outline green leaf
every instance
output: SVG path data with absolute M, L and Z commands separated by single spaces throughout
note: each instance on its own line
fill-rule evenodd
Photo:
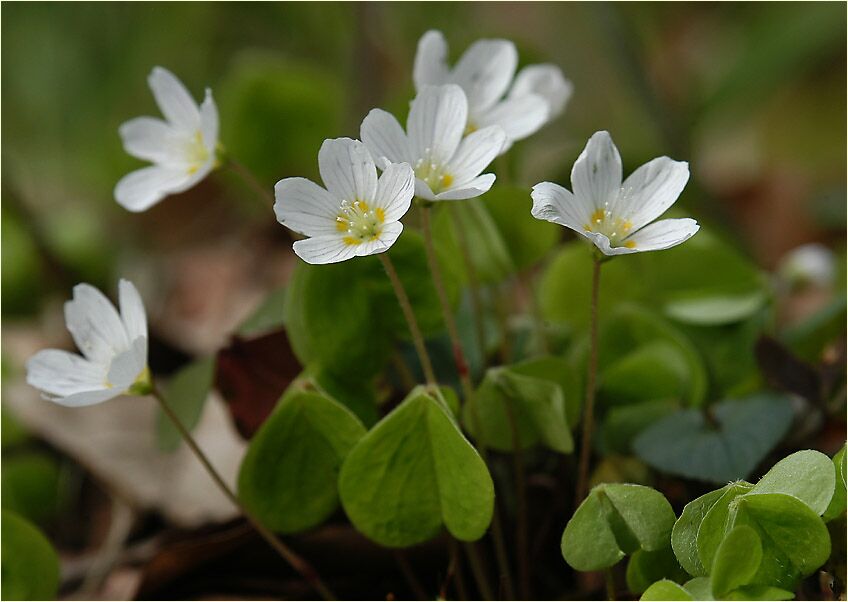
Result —
M 438 401 L 419 387 L 360 440 L 346 458 L 339 479 L 339 489 L 343 506 L 353 525 L 373 541 L 389 547 L 406 547 L 425 541 L 436 535 L 443 523 L 455 538 L 471 542 L 482 537 L 489 525 L 493 513 L 494 493 L 493 484 L 487 468 L 475 449 L 464 437 L 447 409 Z
M 704 601 L 711 601 L 715 599 L 712 594 L 710 579 L 707 577 L 697 577 L 686 582 L 683 587 L 695 600 Z
M 791 600 L 796 596 L 793 592 L 771 586 L 763 585 L 747 585 L 727 593 L 723 599 L 727 600 L 752 601 L 774 601 Z
M 692 595 L 681 586 L 667 579 L 663 579 L 651 585 L 642 595 L 640 600 L 645 601 L 691 601 L 695 600 Z
M 662 494 L 648 487 L 631 484 L 603 484 L 594 487 L 567 524 L 561 540 L 561 551 L 566 562 L 575 569 L 583 571 L 599 570 L 613 565 L 626 555 L 640 549 L 648 551 L 656 551 L 667 547 L 675 516 L 672 508 Z
M 682 399 L 686 397 L 690 377 L 689 366 L 677 347 L 665 341 L 658 340 L 646 344 L 621 357 L 602 371 L 599 381 L 599 397 L 609 404 L 621 404 L 660 399 Z
M 660 400 L 635 403 L 623 406 L 612 407 L 606 412 L 602 426 L 599 442 L 604 453 L 617 453 L 628 454 L 632 453 L 632 441 L 645 429 L 662 418 L 673 413 L 679 408 L 677 402 L 666 400 Z
M 279 287 L 271 292 L 254 311 L 248 318 L 241 323 L 238 330 L 239 335 L 246 337 L 263 334 L 283 327 L 285 320 L 285 309 L 286 287 Z
M 599 338 L 599 399 L 609 403 L 630 403 L 672 398 L 681 400 L 692 406 L 700 405 L 705 398 L 707 387 L 707 374 L 701 357 L 690 341 L 678 329 L 656 314 L 634 305 L 620 305 L 603 324 Z
M 170 380 L 164 390 L 164 400 L 176 414 L 187 428 L 191 430 L 196 426 L 201 416 L 203 407 L 213 383 L 215 364 L 215 357 L 205 357 L 194 361 L 178 371 Z M 164 451 L 175 451 L 179 446 L 182 440 L 180 433 L 165 413 L 159 410 L 156 426 L 157 444 Z
M 663 579 L 667 579 L 677 582 L 685 580 L 687 576 L 686 572 L 681 568 L 670 546 L 661 550 L 650 552 L 638 549 L 630 558 L 627 566 L 626 577 L 628 590 L 633 594 L 642 594 L 655 582 Z
M 778 462 L 760 479 L 751 492 L 752 494 L 765 493 L 782 493 L 794 496 L 806 504 L 818 515 L 824 514 L 834 494 L 836 476 L 833 463 L 826 455 L 814 450 L 804 450 L 792 454 Z
M 272 192 L 274 181 L 279 180 L 281 166 L 285 166 L 286 173 L 300 174 L 317 180 L 317 165 L 315 157 L 322 140 L 336 136 L 342 130 L 344 115 L 344 88 L 341 82 L 330 73 L 312 64 L 279 57 L 270 53 L 251 51 L 237 57 L 227 75 L 215 88 L 215 96 L 219 103 L 221 114 L 228 117 L 221 122 L 223 143 L 237 160 L 250 167 Z M 242 188 L 242 196 L 255 195 L 252 190 Z
M 59 466 L 51 456 L 37 451 L 8 455 L 2 461 L 2 507 L 17 513 L 38 525 L 53 518 L 58 510 L 62 484 Z
M 720 599 L 724 599 L 729 592 L 750 583 L 759 569 L 763 556 L 762 544 L 756 531 L 750 527 L 743 525 L 735 527 L 727 533 L 717 550 L 710 577 L 713 594 Z
M 814 573 L 830 557 L 831 545 L 828 530 L 821 518 L 803 502 L 789 495 L 777 493 L 751 494 L 737 497 L 735 517 L 731 514 L 728 527 L 747 525 L 755 529 L 763 543 L 763 558 L 759 569 L 752 582 L 756 584 L 766 584 L 793 591 L 799 580 Z
M 686 504 L 681 515 L 676 521 L 672 531 L 671 544 L 676 557 L 684 569 L 692 576 L 706 576 L 707 572 L 704 568 L 698 553 L 697 540 L 698 531 L 704 518 L 707 513 L 731 485 L 724 486 L 724 488 L 707 493 Z
M 573 441 L 567 419 L 562 389 L 558 384 L 552 381 L 520 374 L 508 367 L 490 369 L 472 399 L 465 404 L 463 418 L 466 426 L 473 436 L 482 438 L 488 446 L 501 451 L 512 451 L 516 444 L 523 449 L 540 443 L 555 451 L 566 453 L 573 451 Z
M 292 533 L 305 530 L 321 523 L 333 513 L 338 505 L 337 479 L 342 461 L 360 438 L 365 435 L 365 429 L 359 421 L 348 409 L 329 397 L 293 387 L 286 393 L 252 440 L 241 466 L 238 481 L 240 500 L 269 528 L 280 533 Z
M 568 424 L 573 430 L 579 423 L 584 393 L 582 389 L 580 379 L 576 373 L 573 366 L 563 358 L 552 356 L 540 356 L 510 365 L 510 371 L 516 374 L 546 380 L 556 383 L 561 388 L 565 405 L 565 411 Z
M 716 426 L 712 425 L 701 411 L 693 409 L 682 410 L 661 419 L 640 433 L 633 442 L 633 448 L 639 457 L 655 468 L 673 474 L 718 483 L 747 477 L 767 454 L 782 438 L 790 426 L 793 415 L 791 402 L 785 395 L 763 393 L 743 399 L 725 401 L 710 407 Z
M 527 188 L 513 185 L 498 185 L 481 197 L 493 220 L 507 248 L 516 268 L 520 271 L 531 266 L 544 257 L 555 245 L 561 234 L 561 229 L 557 225 L 533 218 L 530 212 L 532 201 Z
M 721 494 L 710 507 L 704 516 L 697 531 L 696 545 L 701 565 L 707 573 L 711 573 L 716 553 L 724 537 L 730 518 L 730 506 L 740 496 L 751 490 L 753 486 L 749 483 L 742 481 L 729 484 L 720 490 Z
M 375 389 L 374 379 L 370 377 L 363 379 L 354 374 L 339 375 L 327 369 L 323 369 L 319 366 L 311 366 L 302 374 L 313 379 L 316 386 L 320 391 L 350 409 L 366 427 L 372 427 L 380 417 L 377 405 L 377 393 Z
M 835 454 L 832 461 L 834 468 L 835 478 L 836 484 L 834 494 L 828 507 L 822 518 L 827 522 L 842 515 L 845 511 L 846 507 L 846 489 L 845 474 L 846 472 L 845 445 Z
M 2 553 L 0 557 L 2 591 L 0 597 L 5 600 L 51 600 L 56 598 L 59 582 L 59 559 L 50 542 L 35 526 L 11 511 L 2 510 Z
M 768 298 L 764 290 L 747 291 L 734 295 L 722 291 L 712 294 L 708 291 L 688 292 L 668 301 L 664 308 L 666 314 L 670 317 L 681 322 L 697 325 L 717 325 L 738 322 L 750 316 L 762 307 Z
M 491 284 L 501 282 L 516 270 L 505 241 L 483 202 L 479 199 L 472 199 L 459 203 L 446 203 L 436 207 L 433 223 L 433 235 L 438 248 L 442 249 L 447 258 L 453 258 L 453 262 L 468 281 L 464 262 L 460 234 L 456 228 L 461 228 L 467 244 L 467 249 L 478 280 L 481 284 Z

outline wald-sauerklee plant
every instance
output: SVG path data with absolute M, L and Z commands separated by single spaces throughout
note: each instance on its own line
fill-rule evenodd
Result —
M 531 65 L 518 72 L 516 47 L 506 40 L 479 40 L 451 68 L 443 35 L 431 30 L 419 41 L 413 80 L 417 91 L 404 126 L 391 113 L 375 108 L 362 120 L 359 139 L 325 139 L 316 157 L 321 183 L 298 177 L 283 178 L 272 193 L 226 151 L 218 136 L 218 112 L 210 90 L 201 106 L 171 72 L 155 67 L 148 81 L 165 120 L 142 116 L 120 126 L 126 152 L 154 164 L 125 176 L 115 188 L 115 199 L 130 211 L 143 211 L 169 195 L 187 190 L 220 166 L 234 169 L 273 209 L 278 221 L 296 233 L 293 250 L 301 260 L 284 292 L 274 292 L 244 327 L 253 334 L 283 328 L 303 368 L 250 441 L 235 487 L 219 474 L 190 435 L 212 382 L 213 361 L 200 357 L 159 389 L 147 365 L 147 321 L 141 297 L 129 280 L 119 282 L 120 311 L 97 289 L 80 283 L 65 308 L 66 325 L 82 355 L 60 350 L 42 350 L 27 363 L 27 380 L 51 401 L 69 406 L 96 404 L 121 395 L 153 395 L 172 424 L 159 423 L 162 446 L 172 450 L 174 427 L 219 486 L 265 540 L 327 600 L 336 587 L 280 537 L 316 528 L 342 508 L 355 529 L 382 547 L 403 548 L 445 536 L 450 556 L 434 596 L 469 597 L 462 566 L 468 566 L 480 598 L 530 598 L 542 589 L 531 561 L 527 469 L 541 470 L 538 458 L 577 455 L 575 475 L 554 477 L 576 499 L 561 538 L 561 557 L 577 571 L 606 571 L 611 598 L 621 588 L 612 569 L 627 556 L 626 580 L 628 591 L 647 600 L 786 599 L 832 556 L 828 523 L 845 520 L 845 448 L 832 459 L 812 449 L 790 454 L 754 484 L 745 481 L 786 434 L 796 414 L 789 396 L 768 390 L 753 360 L 755 340 L 765 331 L 780 290 L 727 243 L 689 217 L 658 219 L 677 201 L 690 177 L 687 163 L 660 156 L 623 178 L 622 158 L 607 131 L 595 132 L 572 166 L 570 190 L 546 181 L 529 189 L 496 183 L 489 164 L 563 111 L 572 87 L 554 65 Z M 4 577 L 26 587 L 36 576 L 31 562 L 6 564 L 7 542 L 18 559 L 52 555 L 37 595 L 55 595 L 55 556 L 45 539 L 4 536 Z M 688 502 L 678 518 L 663 494 L 647 486 L 650 470 L 724 486 Z M 819 321 L 775 343 L 788 358 L 811 348 L 816 361 L 827 341 Z M 792 390 L 804 411 L 835 412 L 833 386 L 820 386 L 813 400 Z M 554 223 L 589 240 L 561 243 Z M 511 305 L 516 288 L 530 298 L 531 312 Z M 36 529 L 16 517 L 11 524 L 23 534 Z M 553 513 L 569 511 L 564 497 Z M 844 304 L 827 310 L 843 316 Z

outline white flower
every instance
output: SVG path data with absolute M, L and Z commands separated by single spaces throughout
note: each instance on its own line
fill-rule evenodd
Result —
M 209 88 L 202 104 L 198 107 L 185 87 L 172 73 L 161 67 L 155 67 L 148 78 L 148 83 L 166 120 L 152 117 L 139 117 L 126 122 L 120 126 L 119 131 L 126 152 L 137 158 L 150 161 L 154 164 L 130 173 L 117 183 L 114 192 L 117 202 L 130 211 L 138 212 L 146 210 L 169 195 L 185 191 L 201 181 L 216 165 L 216 148 L 218 141 L 219 122 L 218 111 Z
M 656 158 L 638 168 L 622 183 L 622 166 L 619 152 L 607 131 L 601 131 L 593 135 L 573 166 L 571 177 L 573 193 L 554 183 L 544 182 L 534 186 L 531 194 L 533 201 L 532 216 L 565 226 L 588 238 L 606 255 L 614 255 L 666 249 L 682 243 L 698 231 L 699 226 L 694 219 L 666 219 L 651 223 L 666 211 L 678 198 L 689 178 L 688 164 L 664 157 Z
M 447 64 L 448 47 L 444 37 L 439 31 L 432 30 L 425 33 L 419 41 L 415 61 L 413 79 L 418 92 L 428 85 L 456 84 L 462 87 L 469 99 L 468 131 L 499 124 L 506 132 L 507 140 L 501 152 L 505 152 L 514 141 L 528 137 L 561 113 L 571 95 L 573 87 L 557 66 L 549 64 L 531 65 L 522 69 L 513 80 L 519 57 L 513 43 L 503 39 L 479 40 L 470 46 L 452 69 Z
M 395 117 L 383 110 L 375 109 L 368 114 L 361 125 L 361 138 L 381 168 L 390 163 L 408 162 L 415 170 L 415 195 L 431 201 L 467 199 L 477 197 L 490 189 L 495 180 L 495 174 L 480 174 L 498 154 L 504 143 L 506 133 L 498 126 L 491 126 L 476 131 L 463 138 L 467 120 L 468 106 L 465 94 L 458 85 L 424 87 L 412 102 L 405 132 Z
M 84 406 L 99 403 L 126 393 L 147 393 L 150 387 L 150 379 L 147 367 L 147 323 L 143 303 L 134 285 L 125 279 L 119 282 L 120 315 L 113 305 L 100 291 L 88 284 L 80 284 L 74 287 L 74 299 L 65 303 L 66 325 L 82 355 L 54 349 L 41 350 L 27 362 L 27 383 L 42 391 L 44 397 L 65 406 Z
M 374 161 L 363 143 L 349 138 L 324 140 L 318 155 L 319 170 L 326 189 L 305 178 L 285 178 L 276 184 L 274 210 L 279 222 L 293 230 L 309 237 L 295 242 L 292 248 L 299 257 L 311 265 L 340 262 L 356 256 L 364 256 L 384 252 L 397 240 L 403 229 L 400 219 L 408 210 L 414 195 L 415 179 L 412 168 L 407 164 L 388 164 L 379 179 Z

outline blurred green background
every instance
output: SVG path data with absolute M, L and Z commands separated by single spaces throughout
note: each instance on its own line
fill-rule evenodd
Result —
M 669 4 L 545 3 L 29 3 L 2 5 L 2 147 L 2 317 L 34 315 L 51 294 L 66 296 L 69 285 L 82 278 L 111 290 L 122 267 L 157 256 L 162 247 L 217 233 L 196 223 L 222 193 L 246 191 L 224 175 L 215 175 L 187 200 L 169 199 L 144 216 L 132 216 L 114 202 L 111 191 L 121 175 L 141 165 L 122 151 L 117 131 L 120 122 L 141 114 L 158 114 L 145 80 L 153 65 L 164 65 L 182 78 L 197 99 L 209 85 L 220 105 L 223 143 L 268 186 L 284 176 L 316 174 L 316 152 L 324 137 L 356 136 L 361 118 L 375 105 L 402 112 L 412 93 L 411 68 L 418 37 L 430 27 L 444 30 L 454 58 L 480 37 L 507 37 L 519 46 L 521 64 L 552 61 L 574 82 L 575 93 L 563 117 L 515 148 L 509 157 L 513 182 L 529 186 L 545 178 L 565 182 L 572 162 L 593 130 L 609 129 L 621 149 L 626 171 L 661 153 L 690 161 L 694 176 L 681 202 L 699 218 L 720 221 L 764 267 L 772 267 L 784 252 L 809 240 L 822 240 L 841 252 L 845 234 L 846 105 L 844 3 Z M 231 195 L 225 210 L 256 221 L 260 215 L 247 197 L 234 208 Z

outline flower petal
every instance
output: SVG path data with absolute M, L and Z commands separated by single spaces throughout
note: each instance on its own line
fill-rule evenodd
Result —
M 465 137 L 461 142 L 454 155 L 445 167 L 446 173 L 453 177 L 451 188 L 459 188 L 477 177 L 492 161 L 500 152 L 506 140 L 506 134 L 500 126 L 491 126 L 472 133 Z
M 335 235 L 325 235 L 297 241 L 293 244 L 293 250 L 304 262 L 311 264 L 325 264 L 341 262 L 354 257 L 357 245 L 348 245 L 343 241 L 341 236 Z
M 212 95 L 211 89 L 207 88 L 205 98 L 200 108 L 200 126 L 205 148 L 212 156 L 216 153 L 219 134 L 219 115 L 217 107 Z
M 449 73 L 449 69 L 446 62 L 448 51 L 448 46 L 442 33 L 436 30 L 429 30 L 419 39 L 414 64 L 413 79 L 416 90 L 428 85 L 440 85 L 446 83 Z
M 330 235 L 336 233 L 337 223 L 336 219 L 340 209 L 340 200 L 326 190 L 308 179 L 297 177 L 280 180 L 275 186 L 275 199 L 274 210 L 279 223 L 295 231 L 308 236 Z
M 326 139 L 319 150 L 318 160 L 320 173 L 327 190 L 341 200 L 352 202 L 356 200 L 372 201 L 376 192 L 377 182 L 376 166 L 367 148 L 362 142 L 348 138 Z
M 109 369 L 107 378 L 109 383 L 112 387 L 121 391 L 126 391 L 136 380 L 146 366 L 146 354 L 147 344 L 146 337 L 138 337 L 133 342 L 130 348 L 116 356 L 112 361 Z
M 547 101 L 539 95 L 533 94 L 528 94 L 520 97 L 510 98 L 498 103 L 479 118 L 477 122 L 478 127 L 494 125 L 499 126 L 505 131 L 506 137 L 510 142 L 522 139 L 536 132 L 545 124 L 548 119 L 549 110 Z
M 132 172 L 123 177 L 117 184 L 114 191 L 115 200 L 126 209 L 135 212 L 145 211 L 172 193 L 178 192 L 194 182 L 198 174 L 191 175 L 180 169 L 169 168 L 157 165 L 153 165 Z M 197 172 L 205 176 L 208 169 Z
M 592 207 L 599 208 L 604 207 L 616 201 L 621 187 L 622 167 L 620 155 L 608 132 L 604 131 L 599 131 L 592 136 L 574 164 L 571 175 L 573 193 L 583 201 L 591 203 Z
M 125 279 L 119 280 L 119 300 L 121 317 L 129 342 L 141 337 L 147 338 L 148 334 L 147 323 L 145 308 L 141 297 L 133 283 Z
M 28 383 L 49 396 L 64 396 L 105 387 L 107 366 L 87 360 L 79 355 L 61 350 L 47 349 L 38 352 L 27 361 L 26 366 Z
M 184 130 L 193 131 L 197 129 L 200 123 L 200 113 L 197 105 L 181 81 L 168 70 L 158 66 L 153 69 L 148 78 L 148 83 L 159 107 L 165 117 L 171 124 Z
M 668 249 L 684 242 L 694 235 L 701 228 L 694 219 L 688 218 L 680 219 L 665 219 L 650 224 L 639 230 L 626 239 L 626 242 L 635 244 L 633 250 L 638 252 Z
M 416 178 L 415 183 L 415 196 L 425 200 L 432 201 L 437 200 L 435 195 L 432 191 L 428 184 L 422 179 Z
M 415 175 L 408 163 L 395 163 L 388 166 L 378 180 L 377 190 L 373 205 L 384 210 L 384 215 L 387 225 L 393 222 L 397 222 L 408 211 L 415 193 Z
M 525 67 L 517 74 L 508 98 L 518 98 L 528 94 L 536 94 L 541 96 L 547 101 L 549 109 L 548 120 L 552 120 L 562 113 L 573 92 L 573 84 L 564 77 L 560 68 L 552 64 L 538 64 Z
M 360 130 L 360 135 L 363 142 L 367 147 L 376 163 L 384 170 L 386 163 L 412 162 L 414 160 L 407 136 L 400 124 L 392 114 L 380 109 L 372 109 L 362 122 Z
M 677 199 L 688 181 L 689 175 L 688 163 L 674 160 L 667 157 L 661 157 L 652 160 L 638 168 L 625 180 L 618 200 L 613 209 L 614 214 L 631 221 L 634 232 L 662 215 Z
M 173 129 L 171 125 L 160 119 L 151 117 L 138 117 L 122 124 L 119 128 L 119 132 L 125 151 L 133 157 L 154 162 L 167 162 L 172 160 L 179 159 L 179 149 L 175 143 L 183 137 Z
M 413 100 L 407 122 L 407 130 L 410 147 L 413 155 L 416 159 L 431 161 L 438 165 L 446 164 L 456 151 L 465 130 L 468 111 L 467 99 L 460 86 L 453 85 L 424 87 Z M 417 164 L 412 167 L 418 169 Z
M 605 234 L 594 232 L 589 232 L 585 230 L 579 233 L 591 241 L 602 253 L 608 256 L 611 256 L 635 253 L 639 251 L 638 249 L 622 246 L 612 247 L 609 239 Z
M 73 407 L 82 407 L 101 403 L 122 395 L 126 391 L 116 388 L 106 388 L 102 389 L 81 392 L 65 397 L 61 397 L 51 398 L 51 401 L 64 406 Z
M 97 363 L 109 363 L 113 357 L 129 348 L 130 342 L 123 321 L 114 306 L 104 294 L 90 284 L 80 283 L 73 288 L 73 299 L 65 303 L 64 310 L 66 325 L 77 346 L 86 358 Z
M 534 186 L 531 192 L 533 203 L 531 214 L 537 219 L 543 220 L 565 226 L 579 233 L 584 234 L 586 224 L 590 223 L 591 214 L 593 210 L 593 206 L 589 204 L 560 185 L 549 182 L 542 182 Z
M 495 174 L 488 173 L 479 176 L 457 188 L 452 189 L 439 193 L 433 200 L 441 201 L 460 200 L 468 199 L 477 197 L 487 192 L 494 183 L 496 178 Z
M 491 40 L 478 40 L 467 49 L 454 68 L 448 81 L 460 85 L 467 95 L 469 111 L 473 121 L 480 112 L 491 107 L 504 96 L 515 73 L 518 57 L 514 44 L 506 40 L 495 39 Z
M 366 256 L 381 253 L 387 251 L 396 241 L 402 232 L 404 225 L 400 222 L 393 222 L 386 224 L 382 230 L 378 239 L 373 241 L 369 241 L 355 246 L 355 252 L 356 256 Z

